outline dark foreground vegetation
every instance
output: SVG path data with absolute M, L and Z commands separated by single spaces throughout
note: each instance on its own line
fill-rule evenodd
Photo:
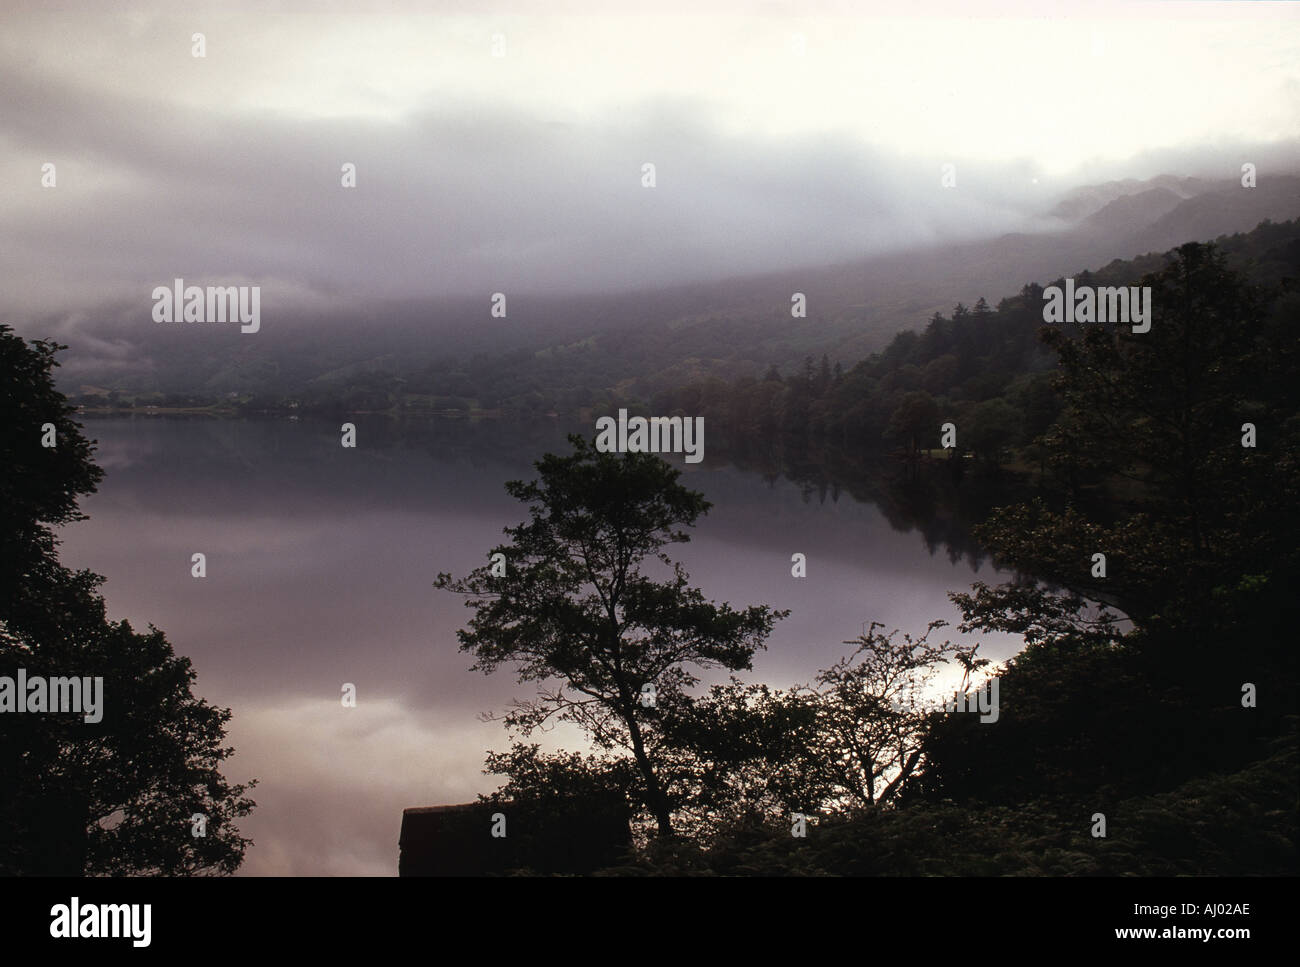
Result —
M 230 713 L 192 695 L 195 672 L 155 627 L 143 632 L 107 617 L 100 575 L 67 569 L 59 561 L 54 526 L 81 518 L 77 499 L 93 491 L 103 475 L 66 399 L 54 389 L 56 343 L 24 340 L 0 324 L 0 675 L 14 683 L 20 670 L 31 679 L 103 678 L 101 718 L 45 709 L 11 707 L 30 698 L 10 692 L 0 704 L 0 875 L 173 875 L 230 873 L 239 867 L 249 841 L 240 836 L 235 822 L 255 806 L 243 794 L 250 785 L 227 783 L 219 768 L 233 750 L 223 745 Z
M 939 446 L 940 422 L 955 422 L 959 440 L 998 400 L 1014 419 L 1022 410 L 1003 395 L 1035 400 L 1005 444 L 971 443 L 990 470 L 1032 454 L 1036 491 L 992 510 L 975 532 L 997 562 L 1023 578 L 953 593 L 966 630 L 1021 633 L 1027 647 L 1003 669 L 990 668 L 970 650 L 935 640 L 936 625 L 916 636 L 870 631 L 852 643 L 846 659 L 804 686 L 783 691 L 737 678 L 699 694 L 695 670 L 743 672 L 782 612 L 763 606 L 736 610 L 707 600 L 678 567 L 655 580 L 638 563 L 660 557 L 709 506 L 653 456 L 601 454 L 575 436 L 573 455 L 541 460 L 538 481 L 508 485 L 531 512 L 490 563 L 462 580 L 441 575 L 439 586 L 466 594 L 475 615 L 460 638 L 482 671 L 511 667 L 540 691 L 505 717 L 517 740 L 487 766 L 507 781 L 491 802 L 557 802 L 618 789 L 639 813 L 640 846 L 617 873 L 1004 874 L 1286 874 L 1296 872 L 1297 752 L 1296 582 L 1300 563 L 1300 376 L 1295 275 L 1300 246 L 1289 234 L 1270 248 L 1267 225 L 1256 238 L 1266 256 L 1250 271 L 1234 270 L 1216 246 L 1186 244 L 1143 277 L 1112 280 L 1153 287 L 1154 322 L 1144 335 L 1108 324 L 1042 330 L 1040 293 L 1028 289 L 996 310 L 936 321 L 922 337 L 901 338 L 890 365 L 876 358 L 823 388 L 835 396 L 812 435 L 836 440 L 863 391 L 886 439 L 901 432 L 906 466 Z M 944 663 L 956 663 L 970 692 L 998 683 L 997 719 L 924 708 L 917 689 Z M 547 753 L 526 738 L 558 719 L 578 723 L 594 741 L 594 753 Z M 964 401 L 899 384 L 928 370 L 904 359 L 909 345 L 939 383 L 972 394 Z M 998 356 L 1031 329 L 1042 345 L 1005 360 Z M 966 375 L 972 347 L 983 344 L 993 369 Z M 885 391 L 903 395 L 886 422 L 876 410 Z M 791 392 L 783 379 L 770 379 L 775 395 Z

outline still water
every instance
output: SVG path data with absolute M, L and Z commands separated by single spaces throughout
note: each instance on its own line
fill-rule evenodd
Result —
M 504 728 L 479 716 L 532 693 L 505 673 L 473 673 L 454 636 L 470 614 L 460 598 L 430 587 L 437 572 L 467 573 L 527 514 L 502 486 L 507 479 L 532 478 L 531 463 L 545 452 L 568 452 L 562 431 L 548 425 L 530 429 L 453 421 L 403 429 L 382 419 L 358 420 L 358 448 L 341 448 L 338 423 L 138 417 L 84 421 L 106 479 L 81 506 L 91 519 L 63 527 L 62 561 L 107 576 L 104 591 L 111 617 L 161 629 L 198 672 L 196 693 L 234 711 L 227 742 L 238 750 L 224 768 L 231 781 L 261 780 L 251 794 L 259 806 L 241 827 L 252 840 L 243 874 L 396 875 L 400 816 L 404 807 L 469 801 L 499 784 L 481 772 L 485 751 L 509 746 Z M 744 677 L 781 687 L 805 681 L 852 649 L 843 644 L 872 620 L 919 635 L 935 617 L 951 621 L 948 638 L 982 642 L 980 654 L 999 661 L 1015 653 L 1019 641 L 997 636 L 961 639 L 947 591 L 967 589 L 977 572 L 970 560 L 930 549 L 917 531 L 896 530 L 877 507 L 842 495 L 833 499 L 710 459 L 684 465 L 682 481 L 715 505 L 696 525 L 691 543 L 668 547 L 708 598 L 742 607 L 757 603 L 790 610 Z M 344 708 L 339 699 L 344 682 L 356 685 L 357 708 Z M 807 557 L 807 578 L 791 577 L 791 554 Z M 191 556 L 206 554 L 207 577 L 191 577 Z M 573 735 L 555 736 L 545 744 L 577 748 Z M 992 584 L 999 576 L 986 563 L 978 576 Z

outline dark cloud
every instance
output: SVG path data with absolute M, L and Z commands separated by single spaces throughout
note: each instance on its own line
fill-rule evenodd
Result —
M 94 97 L 57 83 L 0 70 L 0 84 L 14 93 L 4 137 L 8 152 L 28 160 L 32 184 L 43 159 L 59 165 L 59 187 L 24 201 L 7 228 L 15 250 L 4 284 L 46 308 L 148 289 L 177 276 L 198 281 L 274 281 L 306 299 L 438 296 L 496 291 L 609 291 L 829 262 L 945 239 L 972 237 L 1030 227 L 1037 200 L 1026 165 L 958 164 L 959 190 L 941 189 L 938 158 L 921 164 L 837 138 L 772 142 L 713 134 L 687 103 L 665 103 L 589 125 L 548 123 L 489 105 L 423 112 L 400 124 L 192 114 L 174 106 L 113 96 Z M 340 188 L 340 165 L 357 164 L 358 188 Z M 656 165 L 657 188 L 641 187 L 641 164 Z

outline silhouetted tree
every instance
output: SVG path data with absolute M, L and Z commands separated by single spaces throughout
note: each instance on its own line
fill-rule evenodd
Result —
M 1295 420 L 1297 357 L 1294 328 L 1280 321 L 1267 322 L 1259 294 L 1228 268 L 1213 245 L 1182 245 L 1165 269 L 1141 280 L 1153 288 L 1151 331 L 1136 334 L 1123 327 L 1093 325 L 1078 339 L 1059 328 L 1044 329 L 1044 338 L 1061 356 L 1057 383 L 1066 407 L 1044 440 L 1051 464 L 1073 470 L 1060 511 L 1041 503 L 1006 508 L 991 518 L 980 532 L 1004 564 L 1091 597 L 1112 602 L 1139 622 L 1177 623 L 1193 630 L 1203 627 L 1219 606 L 1211 592 L 1235 573 L 1264 574 L 1294 557 L 1296 460 L 1300 421 Z M 1257 423 L 1259 440 L 1255 448 L 1242 447 L 1242 423 Z M 1106 576 L 1093 575 L 1093 553 L 1106 553 Z
M 1180 246 L 1164 268 L 1140 280 L 1153 288 L 1150 332 L 1094 324 L 1079 336 L 1055 327 L 1044 334 L 1061 356 L 1057 382 L 1065 410 L 1042 441 L 1048 460 L 1070 472 L 1047 478 L 1042 499 L 999 509 L 977 530 L 1001 564 L 1029 576 L 951 596 L 963 613 L 962 631 L 991 630 L 1024 635 L 1028 646 L 1001 677 L 1007 712 L 995 730 L 954 719 L 930 736 L 932 796 L 1006 803 L 1047 796 L 1083 796 L 1098 806 L 1098 789 L 1131 793 L 1163 789 L 1209 770 L 1231 771 L 1269 753 L 1278 734 L 1295 732 L 1297 662 L 1289 631 L 1300 618 L 1293 589 L 1300 574 L 1300 420 L 1295 416 L 1300 372 L 1292 318 L 1276 295 L 1255 290 L 1227 266 L 1214 245 Z M 1244 712 L 1241 683 L 1266 683 L 1272 699 Z M 1242 422 L 1257 424 L 1258 446 L 1242 446 Z M 1133 622 L 1126 624 L 1098 602 L 1112 603 Z M 1093 562 L 1094 553 L 1105 554 L 1105 571 Z
M 603 453 L 574 434 L 570 456 L 547 455 L 535 464 L 540 480 L 507 482 L 507 492 L 530 506 L 530 521 L 505 530 L 512 543 L 492 549 L 505 560 L 504 575 L 489 562 L 461 580 L 439 573 L 435 587 L 467 594 L 475 616 L 458 635 L 462 649 L 475 655 L 474 669 L 490 672 L 503 665 L 514 665 L 520 680 L 539 682 L 538 699 L 515 703 L 504 722 L 526 735 L 552 721 L 573 721 L 602 749 L 630 754 L 643 787 L 644 800 L 662 836 L 671 835 L 673 799 L 662 772 L 670 765 L 661 737 L 660 719 L 690 702 L 686 692 L 697 680 L 688 668 L 746 669 L 777 619 L 786 615 L 764 606 L 739 611 L 706 600 L 661 548 L 690 539 L 680 527 L 692 525 L 710 506 L 703 496 L 676 483 L 680 472 L 651 453 Z M 656 581 L 642 572 L 642 564 L 653 557 L 672 570 L 668 581 Z M 644 685 L 656 690 L 653 704 L 642 697 Z
M 161 631 L 135 632 L 127 622 L 109 621 L 98 588 L 104 579 L 87 571 L 72 572 L 58 563 L 51 525 L 79 519 L 76 497 L 91 492 L 102 475 L 64 397 L 53 388 L 52 369 L 59 346 L 42 340 L 29 344 L 0 325 L 0 451 L 5 459 L 0 475 L 0 569 L 0 675 L 14 680 L 20 667 L 29 677 L 103 677 L 101 721 L 88 723 L 80 713 L 0 714 L 0 874 L 163 874 L 230 873 L 239 867 L 248 843 L 234 824 L 255 806 L 243 794 L 249 786 L 227 784 L 219 768 L 233 750 L 223 745 L 230 710 L 212 707 L 191 693 L 195 675 L 187 658 L 177 656 Z M 42 447 L 46 424 L 54 425 L 54 447 Z M 204 836 L 193 836 L 195 815 L 204 817 Z
M 962 685 L 969 684 L 969 673 L 983 664 L 972 647 L 927 641 L 930 633 L 946 624 L 935 620 L 922 637 L 880 633 L 876 623 L 850 644 L 857 646 L 853 653 L 822 672 L 805 694 L 816 712 L 815 734 L 805 750 L 820 788 L 830 791 L 830 804 L 845 809 L 889 804 L 923 764 L 924 742 L 931 714 L 925 692 L 942 664 L 955 659 L 968 671 Z

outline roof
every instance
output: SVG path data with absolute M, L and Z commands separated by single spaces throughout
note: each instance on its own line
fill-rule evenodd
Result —
M 539 873 L 586 873 L 621 862 L 631 845 L 627 804 L 622 797 L 481 802 L 405 808 L 399 840 L 399 876 L 469 876 L 500 875 L 516 869 Z

